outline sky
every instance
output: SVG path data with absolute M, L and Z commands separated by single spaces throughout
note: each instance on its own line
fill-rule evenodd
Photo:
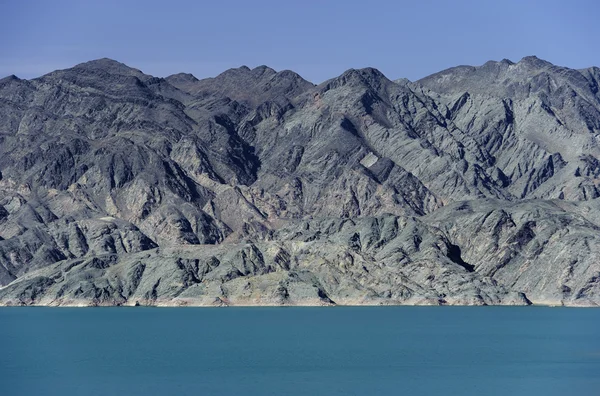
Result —
M 217 1 L 195 0 L 144 1 L 122 0 L 0 0 L 0 77 L 14 74 L 22 78 L 33 78 L 58 69 L 64 69 L 89 60 L 106 57 L 117 60 L 151 75 L 163 77 L 180 72 L 193 73 L 197 78 L 213 77 L 231 67 L 267 65 L 277 70 L 292 69 L 315 84 L 336 76 L 351 68 L 375 67 L 392 79 L 404 77 L 413 81 L 455 65 L 480 65 L 489 60 L 509 59 L 515 62 L 525 56 L 534 55 L 558 65 L 574 68 L 600 66 L 600 24 L 596 21 L 600 12 L 600 3 L 596 0 L 457 0 L 371 1 L 337 0 L 223 0 Z

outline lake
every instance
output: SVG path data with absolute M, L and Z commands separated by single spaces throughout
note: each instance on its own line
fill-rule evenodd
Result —
M 528 307 L 347 307 L 215 308 L 0 308 L 0 394 L 9 395 L 388 395 L 600 395 L 600 309 Z

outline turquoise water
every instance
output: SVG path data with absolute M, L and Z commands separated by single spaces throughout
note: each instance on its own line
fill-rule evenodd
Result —
M 529 307 L 345 307 L 305 308 L 0 308 L 0 394 L 5 395 L 490 395 L 600 395 L 600 310 Z

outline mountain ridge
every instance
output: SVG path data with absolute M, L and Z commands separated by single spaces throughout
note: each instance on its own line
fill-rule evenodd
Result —
M 266 66 L 232 68 L 211 79 L 199 79 L 183 72 L 160 79 L 106 57 L 25 81 L 12 76 L 0 80 L 0 305 L 152 305 L 515 304 L 600 305 L 600 270 L 596 258 L 600 161 L 597 137 L 600 129 L 599 68 L 572 70 L 530 56 L 516 63 L 505 59 L 475 67 L 453 67 L 414 82 L 390 80 L 375 68 L 351 69 L 316 86 L 291 70 L 276 71 Z

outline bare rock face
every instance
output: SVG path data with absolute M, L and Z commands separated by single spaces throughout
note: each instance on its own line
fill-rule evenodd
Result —
M 505 304 L 600 305 L 599 227 L 600 121 L 600 69 L 571 70 L 528 56 L 517 63 L 506 60 L 449 69 L 417 81 L 391 81 L 375 69 L 350 70 L 317 86 L 290 71 L 278 71 L 265 67 L 231 69 L 212 79 L 199 80 L 186 73 L 159 79 L 109 59 L 96 60 L 30 80 L 10 76 L 0 80 L 0 305 L 285 305 L 380 304 Z

